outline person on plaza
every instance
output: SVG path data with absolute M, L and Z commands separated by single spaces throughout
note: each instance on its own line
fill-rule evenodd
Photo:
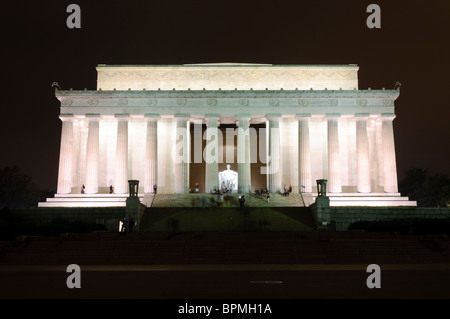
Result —
M 128 226 L 128 221 L 126 217 L 125 216 L 122 220 L 122 224 L 121 233 L 126 233 Z

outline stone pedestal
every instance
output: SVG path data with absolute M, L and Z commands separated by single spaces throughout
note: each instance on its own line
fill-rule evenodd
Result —
M 314 218 L 316 223 L 317 229 L 328 229 L 329 223 L 330 225 L 330 201 L 329 197 L 325 196 L 318 196 L 316 199 L 314 204 L 310 206 L 313 212 Z
M 130 219 L 131 216 L 135 222 L 134 231 L 139 231 L 140 222 L 146 207 L 144 204 L 141 204 L 138 196 L 139 184 L 139 180 L 129 180 L 128 182 L 129 196 L 126 200 L 126 218 Z

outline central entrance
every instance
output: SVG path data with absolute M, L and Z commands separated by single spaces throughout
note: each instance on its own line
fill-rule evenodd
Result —
M 266 165 L 266 157 L 261 154 L 266 154 L 266 143 L 265 124 L 251 124 L 250 128 L 252 136 L 250 139 L 250 160 L 251 182 L 251 190 L 259 189 L 267 187 L 267 174 L 261 174 L 261 167 Z M 194 139 L 201 135 L 202 139 L 201 149 L 205 152 L 205 148 L 207 145 L 206 135 L 205 133 L 207 128 L 205 124 L 200 125 L 190 124 L 190 147 L 189 180 L 189 192 L 195 192 L 197 182 L 200 193 L 208 193 L 213 190 L 205 190 L 205 171 L 206 167 L 205 156 L 202 156 L 201 161 L 194 158 L 194 143 L 199 142 Z M 217 127 L 220 131 L 219 138 L 218 156 L 219 160 L 218 165 L 218 172 L 233 171 L 238 175 L 237 142 L 237 124 L 221 124 Z M 238 190 L 237 181 L 232 190 L 235 194 Z M 219 182 L 219 189 L 223 186 Z

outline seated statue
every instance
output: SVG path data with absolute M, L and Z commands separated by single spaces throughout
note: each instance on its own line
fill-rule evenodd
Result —
M 219 172 L 219 187 L 221 192 L 224 193 L 228 192 L 232 193 L 232 192 L 236 193 L 238 189 L 238 173 L 230 169 L 230 165 L 227 165 L 227 170 L 225 170 L 221 172 Z

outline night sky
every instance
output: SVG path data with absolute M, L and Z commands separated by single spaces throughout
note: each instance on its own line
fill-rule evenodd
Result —
M 402 82 L 400 97 L 396 100 L 394 128 L 398 174 L 400 179 L 405 170 L 416 167 L 427 168 L 432 172 L 450 173 L 450 131 L 449 127 L 450 105 L 449 91 L 450 51 L 450 0 L 406 1 L 379 1 L 375 0 L 339 1 L 170 1 L 72 1 L 17 1 L 1 5 L 1 37 L 2 91 L 0 137 L 0 167 L 16 165 L 40 187 L 56 191 L 61 130 L 59 116 L 59 102 L 55 97 L 51 83 L 57 80 L 62 89 L 96 89 L 96 64 L 169 64 L 231 62 L 283 64 L 359 64 L 359 89 L 393 89 L 396 81 Z M 366 25 L 367 7 L 372 2 L 381 7 L 381 29 L 369 29 Z M 66 8 L 71 2 L 81 6 L 81 29 L 68 29 Z

